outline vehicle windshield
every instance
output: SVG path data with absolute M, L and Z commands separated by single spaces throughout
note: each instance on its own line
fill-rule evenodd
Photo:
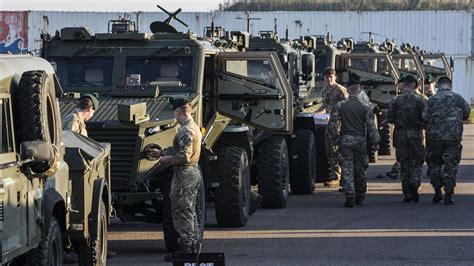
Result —
M 324 80 L 324 71 L 328 65 L 328 59 L 326 55 L 324 55 L 316 57 L 316 79 L 319 80 Z
M 375 73 L 383 75 L 390 75 L 390 71 L 389 64 L 385 58 L 350 58 L 350 57 L 345 59 L 346 63 L 346 65 L 354 69 L 360 70 L 362 71 Z
M 192 73 L 192 56 L 178 56 L 174 57 L 127 57 L 125 84 L 129 86 L 138 85 L 158 85 L 160 88 L 165 87 L 191 87 Z
M 395 67 L 396 67 L 400 70 L 413 73 L 417 73 L 418 69 L 417 70 L 417 65 L 414 58 L 398 57 L 395 55 L 393 55 L 393 59 Z
M 113 57 L 78 57 L 74 58 L 66 57 L 55 57 L 49 59 L 56 71 L 60 84 L 66 91 L 70 88 L 87 87 L 111 87 L 112 83 Z

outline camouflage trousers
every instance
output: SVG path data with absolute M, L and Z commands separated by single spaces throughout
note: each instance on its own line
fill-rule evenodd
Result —
M 326 153 L 329 165 L 330 171 L 329 181 L 330 180 L 340 180 L 341 174 L 341 169 L 339 165 L 338 158 L 337 160 L 338 148 L 337 141 L 333 140 L 328 131 L 329 130 L 326 130 L 325 135 L 325 143 Z
M 342 171 L 342 181 L 343 191 L 346 197 L 353 197 L 365 193 L 367 190 L 367 179 L 366 172 L 369 162 L 366 146 L 366 138 L 363 136 L 358 136 L 344 135 L 340 137 L 340 143 L 338 153 L 338 158 Z
M 199 233 L 199 227 L 195 208 L 196 204 L 196 197 L 202 177 L 199 166 L 174 166 L 174 173 L 171 186 L 170 195 L 172 218 L 174 226 L 179 235 L 178 240 L 180 247 L 189 248 L 198 239 Z
M 431 183 L 435 189 L 444 187 L 445 193 L 454 193 L 454 189 L 456 185 L 456 177 L 461 156 L 462 150 L 461 140 L 428 140 L 427 145 L 427 162 L 429 165 L 429 174 Z
M 402 185 L 402 189 L 405 197 L 410 198 L 410 188 L 418 189 L 421 183 L 422 175 L 422 168 L 425 158 L 425 149 L 423 143 L 423 133 L 421 129 L 396 129 L 396 155 L 400 162 L 401 169 L 400 174 Z

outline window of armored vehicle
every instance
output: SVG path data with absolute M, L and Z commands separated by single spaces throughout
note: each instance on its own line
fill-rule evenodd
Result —
M 166 89 L 166 87 L 181 87 L 188 91 L 193 87 L 191 83 L 192 81 L 192 56 L 161 57 L 127 57 L 126 70 L 125 85 L 129 86 L 140 85 L 158 85 L 160 89 Z
M 316 62 L 315 60 L 316 68 L 316 76 L 317 80 L 324 80 L 324 70 L 328 67 L 330 67 L 330 65 L 328 65 L 328 60 L 327 55 L 319 55 L 321 56 L 316 56 Z
M 248 78 L 271 85 L 276 86 L 275 81 L 275 73 L 271 66 L 271 63 L 266 59 L 250 59 L 246 60 L 236 59 L 230 59 L 226 61 L 225 67 L 225 71 L 228 73 Z
M 7 99 L 0 99 L 0 110 L 1 114 L 0 116 L 1 122 L 0 120 L 1 130 L 1 143 L 0 152 L 2 153 L 6 153 L 13 152 L 13 148 L 12 127 L 12 123 L 9 110 L 9 103 Z
M 54 57 L 49 59 L 55 68 L 59 80 L 63 88 L 68 92 L 68 88 L 89 87 L 112 87 L 113 57 L 77 57 L 73 58 L 65 57 Z

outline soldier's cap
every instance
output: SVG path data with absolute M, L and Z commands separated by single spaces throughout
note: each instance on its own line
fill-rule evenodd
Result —
M 406 84 L 415 83 L 416 85 L 417 86 L 418 86 L 418 82 L 416 78 L 412 75 L 408 75 L 404 78 L 403 82 Z
M 434 78 L 431 74 L 427 74 L 427 75 L 424 81 L 424 84 L 428 84 L 433 83 L 435 82 Z
M 185 105 L 190 103 L 191 102 L 187 99 L 183 98 L 175 98 L 171 97 L 170 96 L 169 101 L 172 106 L 173 111 L 178 108 Z
M 89 98 L 91 100 L 93 104 L 93 108 L 94 110 L 98 110 L 99 105 L 99 101 L 98 101 L 97 97 L 92 94 L 88 94 L 89 93 L 85 94 L 82 94 L 80 98 L 80 99 Z
M 451 79 L 447 76 L 441 76 L 437 81 L 437 83 L 447 83 L 452 84 L 452 83 Z
M 398 78 L 398 83 L 400 83 L 404 82 L 404 80 L 406 77 L 405 73 L 400 73 L 399 80 Z
M 331 67 L 327 67 L 324 71 L 324 76 L 332 75 L 336 75 L 336 73 L 335 69 Z
M 355 85 L 359 85 L 361 84 L 360 80 L 360 76 L 354 73 L 351 73 L 349 76 L 349 80 L 347 84 L 347 88 L 348 87 Z

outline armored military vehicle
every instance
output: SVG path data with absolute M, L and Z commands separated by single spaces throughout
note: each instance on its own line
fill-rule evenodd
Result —
M 169 147 L 178 128 L 168 98 L 173 97 L 186 97 L 192 101 L 194 119 L 204 132 L 202 157 L 200 164 L 205 179 L 199 194 L 196 207 L 201 228 L 204 224 L 205 213 L 204 200 L 215 202 L 215 209 L 218 226 L 245 226 L 249 217 L 250 167 L 253 163 L 254 148 L 251 129 L 261 129 L 268 133 L 281 134 L 291 134 L 293 124 L 292 93 L 276 52 L 243 52 L 248 45 L 248 34 L 240 32 L 228 32 L 227 39 L 214 42 L 200 38 L 191 32 L 181 33 L 170 25 L 180 9 L 163 22 L 155 22 L 150 25 L 151 33 L 140 32 L 130 20 L 111 21 L 107 33 L 93 33 L 85 27 L 68 27 L 56 32 L 55 36 L 43 36 L 43 56 L 56 66 L 59 82 L 65 92 L 59 99 L 63 116 L 74 108 L 74 93 L 96 93 L 100 98 L 101 106 L 87 126 L 92 139 L 112 143 L 111 155 L 112 191 L 117 215 L 123 220 L 137 220 L 156 223 L 163 222 L 165 241 L 168 250 L 175 250 L 178 246 L 171 218 L 169 196 L 171 170 L 146 157 L 147 150 L 154 147 L 163 148 Z M 285 138 L 276 137 L 268 140 L 265 150 L 260 151 L 273 175 L 260 176 L 268 186 L 267 202 L 277 205 L 286 203 L 288 170 L 281 162 L 288 160 Z M 267 78 L 260 75 L 261 69 L 266 69 Z
M 290 179 L 291 191 L 296 194 L 306 194 L 313 193 L 315 185 L 315 181 L 325 181 L 329 175 L 328 173 L 329 169 L 325 151 L 324 138 L 319 136 L 324 136 L 324 127 L 314 125 L 313 113 L 320 105 L 320 100 L 315 94 L 316 79 L 315 70 L 315 63 L 313 51 L 316 47 L 316 38 L 309 36 L 303 36 L 297 40 L 281 39 L 275 31 L 261 31 L 258 36 L 251 36 L 248 51 L 275 51 L 277 53 L 293 92 L 294 120 L 293 134 L 287 140 L 289 148 L 290 160 Z
M 63 249 L 73 249 L 77 252 L 80 265 L 105 265 L 107 257 L 107 230 L 112 209 L 111 204 L 109 171 L 110 147 L 69 131 L 62 131 L 56 95 L 61 89 L 52 66 L 44 59 L 23 55 L 0 55 L 0 110 L 2 137 L 0 149 L 0 227 L 2 256 L 1 263 L 8 264 L 12 262 L 19 265 L 62 265 Z

